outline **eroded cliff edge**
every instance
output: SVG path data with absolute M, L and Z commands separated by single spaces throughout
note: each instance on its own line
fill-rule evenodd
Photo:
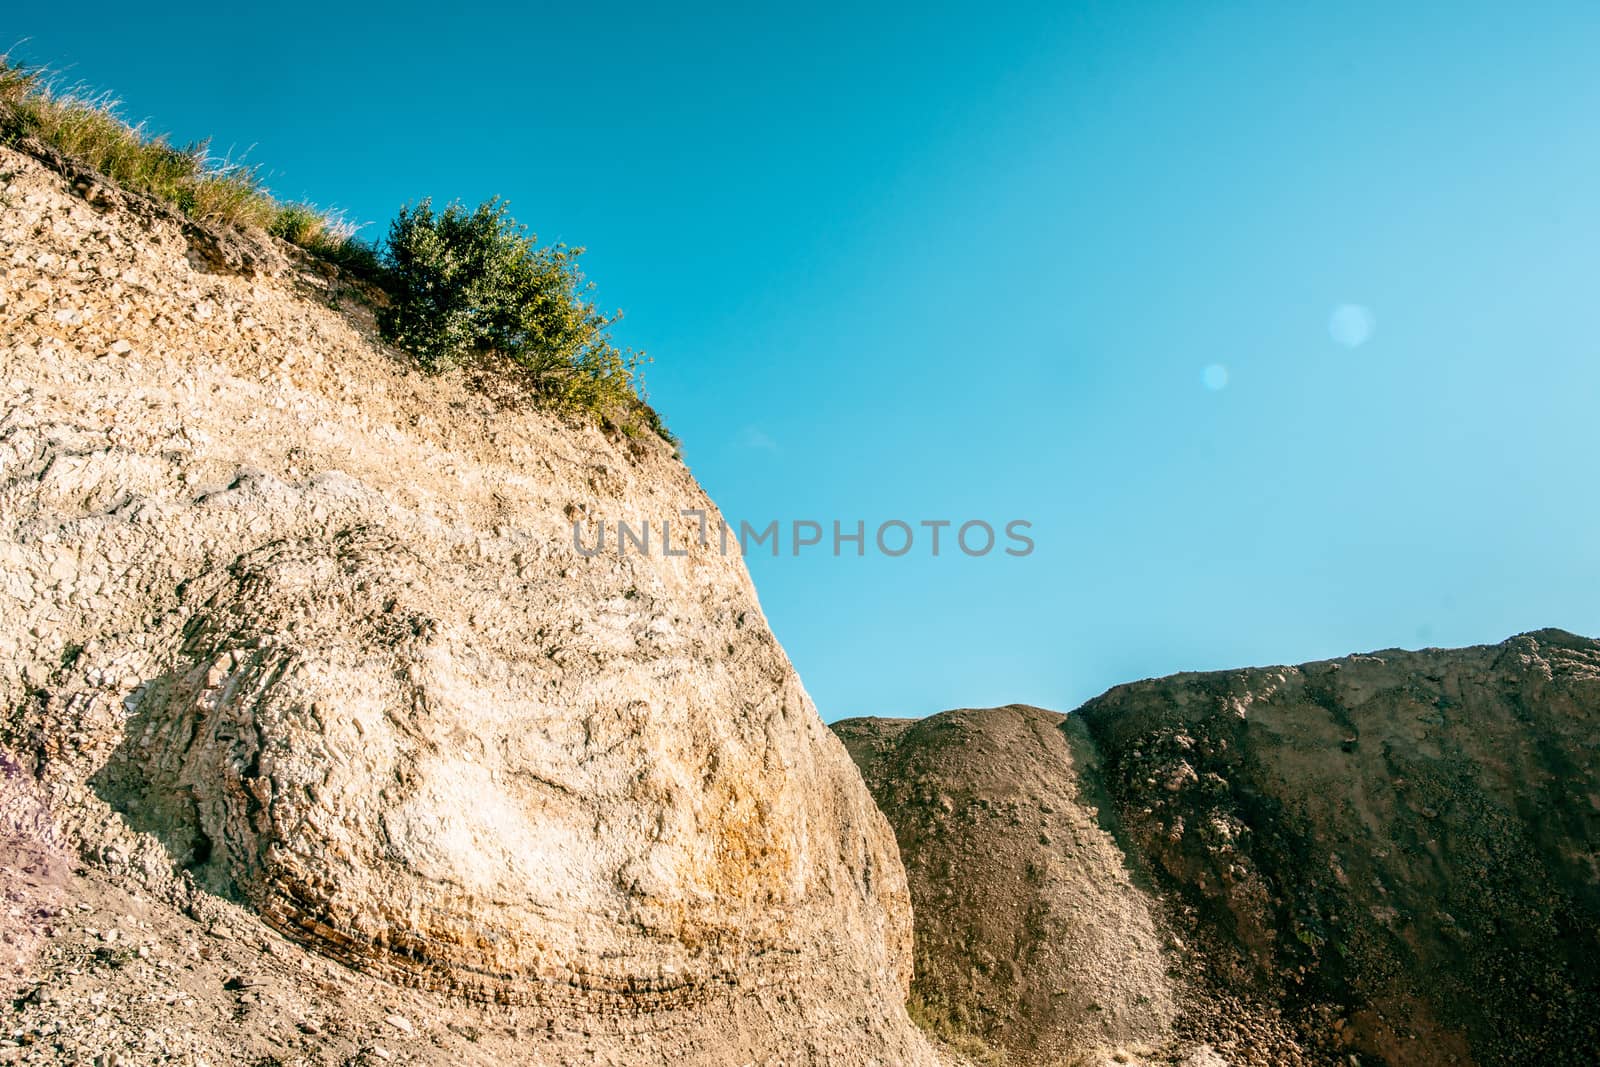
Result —
M 1548 629 L 1472 649 L 1381 652 L 1285 667 L 1181 675 L 1119 686 L 1067 716 L 1024 707 L 949 712 L 918 722 L 867 719 L 836 723 L 898 833 L 918 918 L 915 999 L 1023 1063 L 1057 1063 L 1060 1056 L 1146 1062 L 1473 1064 L 1579 1063 L 1600 1060 L 1600 641 Z
M 573 518 L 660 522 L 712 504 L 661 442 L 610 437 L 511 406 L 460 376 L 423 377 L 377 346 L 360 302 L 285 246 L 240 268 L 203 254 L 180 221 L 0 149 L 0 387 L 0 678 L 7 847 L 32 857 L 5 886 L 23 922 L 10 1004 L 36 1062 L 69 1061 L 86 1048 L 72 1035 L 100 953 L 72 901 L 117 901 L 126 928 L 168 931 L 105 977 L 100 996 L 149 986 L 150 1004 L 122 1003 L 108 1025 L 131 1063 L 182 1053 L 227 1063 L 268 1055 L 334 1063 L 370 1055 L 373 1025 L 416 1059 L 544 1062 L 931 1063 L 902 1006 L 911 948 L 908 897 L 892 834 L 770 634 L 740 560 L 691 542 L 686 556 L 574 552 Z M 210 957 L 163 958 L 188 924 L 227 931 L 226 968 L 255 968 L 278 1007 L 253 1007 L 262 1025 L 210 1033 L 253 980 L 238 974 L 214 996 L 191 981 Z M 381 1023 L 390 996 L 380 978 L 403 986 L 430 1039 Z M 353 990 L 340 1024 L 314 991 L 293 988 L 296 968 Z M 74 970 L 65 996 L 32 978 Z

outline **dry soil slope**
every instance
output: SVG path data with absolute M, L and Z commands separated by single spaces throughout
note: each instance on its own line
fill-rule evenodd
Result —
M 1131 883 L 1120 851 L 1085 792 L 1084 762 L 1094 760 L 1063 715 L 1029 706 L 951 711 L 922 720 L 858 719 L 834 724 L 896 831 L 913 895 L 916 932 L 914 995 L 919 1010 L 950 1031 L 972 1033 L 1021 1064 L 1048 1064 L 1149 1053 L 1167 1040 L 1176 1008 L 1163 941 L 1144 896 Z
M 139 1063 L 192 1054 L 210 1062 L 347 1062 L 373 1025 L 415 1059 L 541 1062 L 928 1063 L 930 1054 L 901 1006 L 910 968 L 908 896 L 892 837 L 838 741 L 824 727 L 765 623 L 741 561 L 697 544 L 683 557 L 575 553 L 572 518 L 661 522 L 711 503 L 660 442 L 620 440 L 501 404 L 459 376 L 423 377 L 373 341 L 368 314 L 339 284 L 262 238 L 248 257 L 228 256 L 163 210 L 0 151 L 0 742 L 7 748 L 0 839 L 27 867 L 3 888 L 43 941 L 16 950 L 4 1030 L 29 1036 L 29 1062 L 74 1061 L 85 1050 Z M 383 1024 L 383 979 L 414 988 L 431 1037 Z M 318 982 L 360 988 L 344 1015 L 319 1020 Z M 142 956 L 99 941 L 111 919 L 142 935 Z
M 1024 708 L 950 712 L 921 721 L 859 720 L 835 724 L 896 830 L 914 896 L 917 935 L 915 993 L 1027 1062 L 1052 1039 L 1072 1044 L 1144 1036 L 1153 1059 L 1190 1057 L 1203 1047 L 1233 1063 L 1338 1062 L 1530 1064 L 1600 1062 L 1600 642 L 1544 630 L 1491 647 L 1379 653 L 1290 667 L 1182 675 L 1117 687 L 1066 718 Z M 1126 955 L 1145 969 L 1138 983 L 1097 963 L 1074 974 L 1062 966 L 1076 954 L 1094 956 L 1106 915 L 1130 922 Z M 1167 986 L 1175 1011 L 1128 1012 L 1127 994 L 1151 989 L 1159 972 L 1144 916 L 1166 932 Z M 1039 924 L 1074 900 L 1093 933 Z M 1082 996 L 1046 997 L 1060 989 L 1094 989 L 1097 1009 L 1082 1014 Z M 1119 1017 L 1138 1024 L 1134 1031 L 1105 1028 Z

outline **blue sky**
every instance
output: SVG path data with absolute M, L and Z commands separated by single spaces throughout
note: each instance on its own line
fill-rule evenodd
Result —
M 826 718 L 1024 701 L 1066 709 L 1118 682 L 1180 670 L 1298 661 L 1360 650 L 1487 642 L 1542 625 L 1600 634 L 1600 418 L 1600 77 L 1600 15 L 1580 5 L 1274 4 L 939 5 L 913 17 L 885 5 L 818 11 L 568 5 L 496 9 L 388 4 L 360 10 L 287 2 L 244 12 L 31 5 L 0 20 L 17 53 L 122 95 L 129 114 L 186 139 L 209 135 L 267 167 L 276 193 L 336 205 L 381 228 L 402 201 L 500 196 L 543 238 L 582 244 L 603 303 L 627 310 L 618 338 L 651 353 L 650 395 L 684 439 L 688 463 L 729 516 L 751 520 L 1028 519 L 1038 548 L 1029 557 L 834 558 L 825 552 L 750 561 L 764 608 Z

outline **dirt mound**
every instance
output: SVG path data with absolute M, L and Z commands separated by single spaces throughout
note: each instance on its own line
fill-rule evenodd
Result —
M 1544 630 L 1491 647 L 1379 653 L 1290 667 L 1182 675 L 1117 687 L 1065 718 L 1025 707 L 945 713 L 922 721 L 856 720 L 835 724 L 896 831 L 912 889 L 916 923 L 914 994 L 948 1021 L 1034 1064 L 1066 1049 L 1092 1059 L 1100 1042 L 1126 1041 L 1125 1054 L 1162 1063 L 1209 1055 L 1231 1063 L 1572 1063 L 1600 1061 L 1600 642 Z M 1119 937 L 1126 960 L 1118 969 L 1103 954 Z
M 1094 780 L 1093 756 L 1066 717 L 1030 706 L 946 712 L 921 721 L 861 719 L 834 724 L 895 828 L 912 893 L 916 929 L 913 1003 L 938 1032 L 973 1034 L 1019 1063 L 1051 1064 L 1119 1052 L 1144 1054 L 1167 1038 L 1176 1008 L 1163 941 L 1143 894 L 1133 886 L 1114 838 L 1099 824 L 1094 800 L 1083 787 Z

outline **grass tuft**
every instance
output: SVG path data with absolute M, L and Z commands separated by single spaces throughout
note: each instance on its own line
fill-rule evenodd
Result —
M 282 205 L 266 190 L 255 167 L 212 155 L 208 141 L 177 147 L 163 134 L 152 134 L 144 124 L 131 124 L 120 116 L 120 101 L 110 95 L 63 84 L 43 69 L 23 66 L 0 54 L 0 140 L 15 146 L 31 138 L 79 165 L 97 171 L 122 188 L 163 201 L 194 220 L 215 225 L 275 232 L 310 252 L 338 262 L 345 245 L 356 243 L 353 231 L 341 217 L 302 204 Z M 292 228 L 280 228 L 279 219 L 291 211 L 297 220 Z
M 1007 1057 L 1004 1050 L 994 1048 L 972 1033 L 945 1008 L 925 999 L 914 991 L 906 1003 L 908 1015 L 919 1028 L 978 1067 L 1006 1067 Z

